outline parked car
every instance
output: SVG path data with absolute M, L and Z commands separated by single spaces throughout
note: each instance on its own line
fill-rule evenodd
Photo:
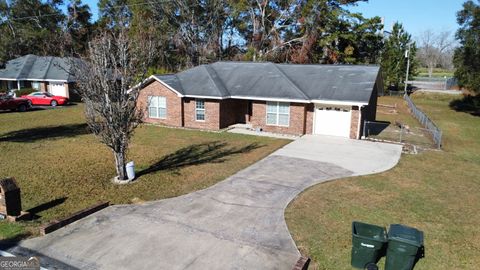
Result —
M 1 95 L 0 93 L 0 110 L 8 110 L 24 112 L 30 108 L 30 102 L 28 99 L 22 98 L 16 98 L 12 96 L 8 95 Z
M 49 93 L 45 92 L 33 92 L 32 94 L 20 96 L 23 98 L 25 98 L 29 100 L 31 105 L 49 105 L 53 107 L 57 106 L 58 105 L 64 105 L 68 103 L 68 98 L 61 96 L 55 96 Z

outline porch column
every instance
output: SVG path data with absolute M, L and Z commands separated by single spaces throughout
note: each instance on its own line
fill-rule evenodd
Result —
M 20 81 L 17 80 L 17 89 L 20 90 L 21 89 L 20 86 Z

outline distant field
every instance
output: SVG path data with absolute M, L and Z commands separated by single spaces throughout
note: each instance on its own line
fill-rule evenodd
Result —
M 445 77 L 452 77 L 454 76 L 454 72 L 453 70 L 449 70 L 441 69 L 437 68 L 436 70 L 435 68 L 432 74 L 432 77 L 442 78 Z M 418 71 L 419 72 L 418 77 L 428 77 L 428 69 L 426 68 L 419 68 Z
M 290 204 L 286 211 L 286 218 L 289 229 L 302 254 L 311 257 L 313 261 L 311 269 L 353 269 L 350 265 L 351 237 L 351 222 L 355 220 L 386 226 L 393 223 L 400 223 L 412 226 L 424 231 L 425 235 L 426 257 L 417 264 L 414 270 L 447 269 L 478 269 L 480 264 L 480 139 L 480 117 L 468 112 L 457 112 L 448 107 L 451 101 L 460 97 L 444 95 L 416 94 L 413 99 L 420 108 L 425 111 L 444 132 L 444 147 L 442 151 L 429 151 L 416 155 L 403 155 L 398 165 L 391 170 L 380 174 L 343 179 L 317 185 L 304 192 Z M 381 97 L 379 103 L 388 102 Z M 379 265 L 383 270 L 383 260 Z

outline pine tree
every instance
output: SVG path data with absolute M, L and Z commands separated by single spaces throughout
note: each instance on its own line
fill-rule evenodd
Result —
M 455 76 L 458 80 L 460 85 L 479 94 L 480 92 L 480 0 L 477 5 L 474 1 L 468 1 L 463 4 L 463 9 L 457 13 L 457 20 L 460 25 L 460 28 L 457 32 L 456 36 L 460 43 L 460 47 L 455 50 L 454 59 L 454 64 L 456 68 Z
M 392 90 L 399 90 L 404 84 L 407 68 L 406 50 L 409 50 L 410 65 L 409 74 L 409 78 L 411 78 L 415 75 L 418 64 L 416 61 L 416 44 L 411 39 L 411 35 L 405 31 L 402 25 L 398 22 L 394 24 L 392 31 L 386 40 L 384 49 L 381 56 L 381 65 L 385 82 L 385 86 Z

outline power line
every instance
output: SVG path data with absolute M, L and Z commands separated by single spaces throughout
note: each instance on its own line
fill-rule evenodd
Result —
M 34 19 L 46 17 L 65 16 L 65 14 L 51 13 L 49 14 L 41 14 L 37 15 L 20 17 L 14 18 L 10 18 L 3 20 L 6 21 L 18 21 Z M 137 3 L 132 4 L 120 5 L 109 7 L 112 9 L 121 9 L 126 7 L 130 7 L 146 5 L 162 3 L 170 2 L 173 0 L 161 0 L 157 1 L 153 1 Z

